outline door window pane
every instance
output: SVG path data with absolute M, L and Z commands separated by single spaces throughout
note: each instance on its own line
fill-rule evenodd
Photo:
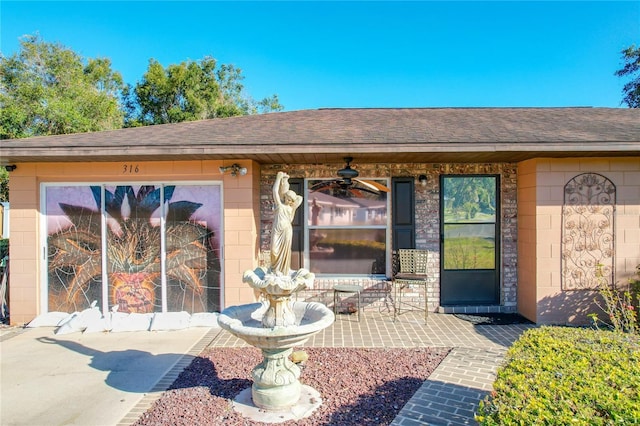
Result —
M 444 181 L 443 190 L 444 212 L 444 223 L 467 222 L 485 222 L 494 223 L 496 215 L 496 182 L 494 177 L 447 177 Z
M 446 224 L 444 227 L 444 265 L 445 269 L 455 269 L 459 270 L 468 269 L 491 269 L 495 268 L 495 226 L 492 224 L 476 225 L 466 224 Z
M 496 178 L 489 176 L 454 176 L 443 179 L 443 193 L 444 269 L 449 270 L 494 269 L 496 265 Z

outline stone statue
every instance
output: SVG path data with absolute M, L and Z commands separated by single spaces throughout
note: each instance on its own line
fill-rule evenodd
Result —
M 252 370 L 251 402 L 260 409 L 258 420 L 263 420 L 263 411 L 278 413 L 278 418 L 300 419 L 319 406 L 321 402 L 320 395 L 313 389 L 305 386 L 305 397 L 301 398 L 303 386 L 299 381 L 300 368 L 289 359 L 294 346 L 301 346 L 313 335 L 332 324 L 335 319 L 334 312 L 319 302 L 291 302 L 291 296 L 304 289 L 313 287 L 315 274 L 305 269 L 290 270 L 292 238 L 293 234 L 292 223 L 297 208 L 301 205 L 303 198 L 289 189 L 288 174 L 278 171 L 273 188 L 273 196 L 276 206 L 271 237 L 270 267 L 260 266 L 253 270 L 246 270 L 242 279 L 267 300 L 259 303 L 228 307 L 218 316 L 218 322 L 222 328 L 262 350 L 263 361 Z M 246 406 L 246 402 L 240 396 L 236 399 Z M 307 408 L 309 404 L 315 404 L 310 412 Z M 294 408 L 303 398 L 303 405 Z
M 284 275 L 288 275 L 290 270 L 291 260 L 292 234 L 293 236 L 292 223 L 297 209 L 303 201 L 303 197 L 289 189 L 289 175 L 281 171 L 277 174 L 273 189 L 273 197 L 276 205 L 271 238 L 271 267 L 273 271 Z
M 273 196 L 276 206 L 271 236 L 270 266 L 245 271 L 243 281 L 250 284 L 253 289 L 259 291 L 269 301 L 269 306 L 262 318 L 262 327 L 269 328 L 277 326 L 290 326 L 296 324 L 296 316 L 289 303 L 291 294 L 312 286 L 316 275 L 303 268 L 294 271 L 290 269 L 291 259 L 292 236 L 293 234 L 292 223 L 296 210 L 302 203 L 304 197 L 297 195 L 294 191 L 289 189 L 288 175 L 283 172 L 278 172 L 273 188 Z

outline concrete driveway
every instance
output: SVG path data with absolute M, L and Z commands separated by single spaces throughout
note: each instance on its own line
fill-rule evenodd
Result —
M 0 422 L 3 426 L 14 425 L 42 426 L 49 425 L 116 425 L 154 387 L 177 362 L 190 362 L 194 355 L 187 355 L 193 347 L 199 343 L 211 329 L 204 327 L 173 331 L 72 334 L 54 335 L 54 328 L 44 327 L 14 331 L 11 336 L 4 334 L 0 340 Z

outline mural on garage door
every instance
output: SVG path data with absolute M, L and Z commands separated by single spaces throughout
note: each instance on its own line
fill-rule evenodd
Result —
M 208 312 L 220 310 L 220 265 L 219 246 L 221 193 L 218 185 L 125 185 L 45 186 L 48 236 L 47 240 L 48 262 L 48 310 L 70 312 L 85 309 L 95 300 L 106 310 L 117 306 L 119 312 L 142 313 L 166 311 Z

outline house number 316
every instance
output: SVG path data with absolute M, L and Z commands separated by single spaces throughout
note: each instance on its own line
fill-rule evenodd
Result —
M 139 165 L 137 164 L 124 164 L 122 173 L 125 174 L 135 174 L 139 172 Z

